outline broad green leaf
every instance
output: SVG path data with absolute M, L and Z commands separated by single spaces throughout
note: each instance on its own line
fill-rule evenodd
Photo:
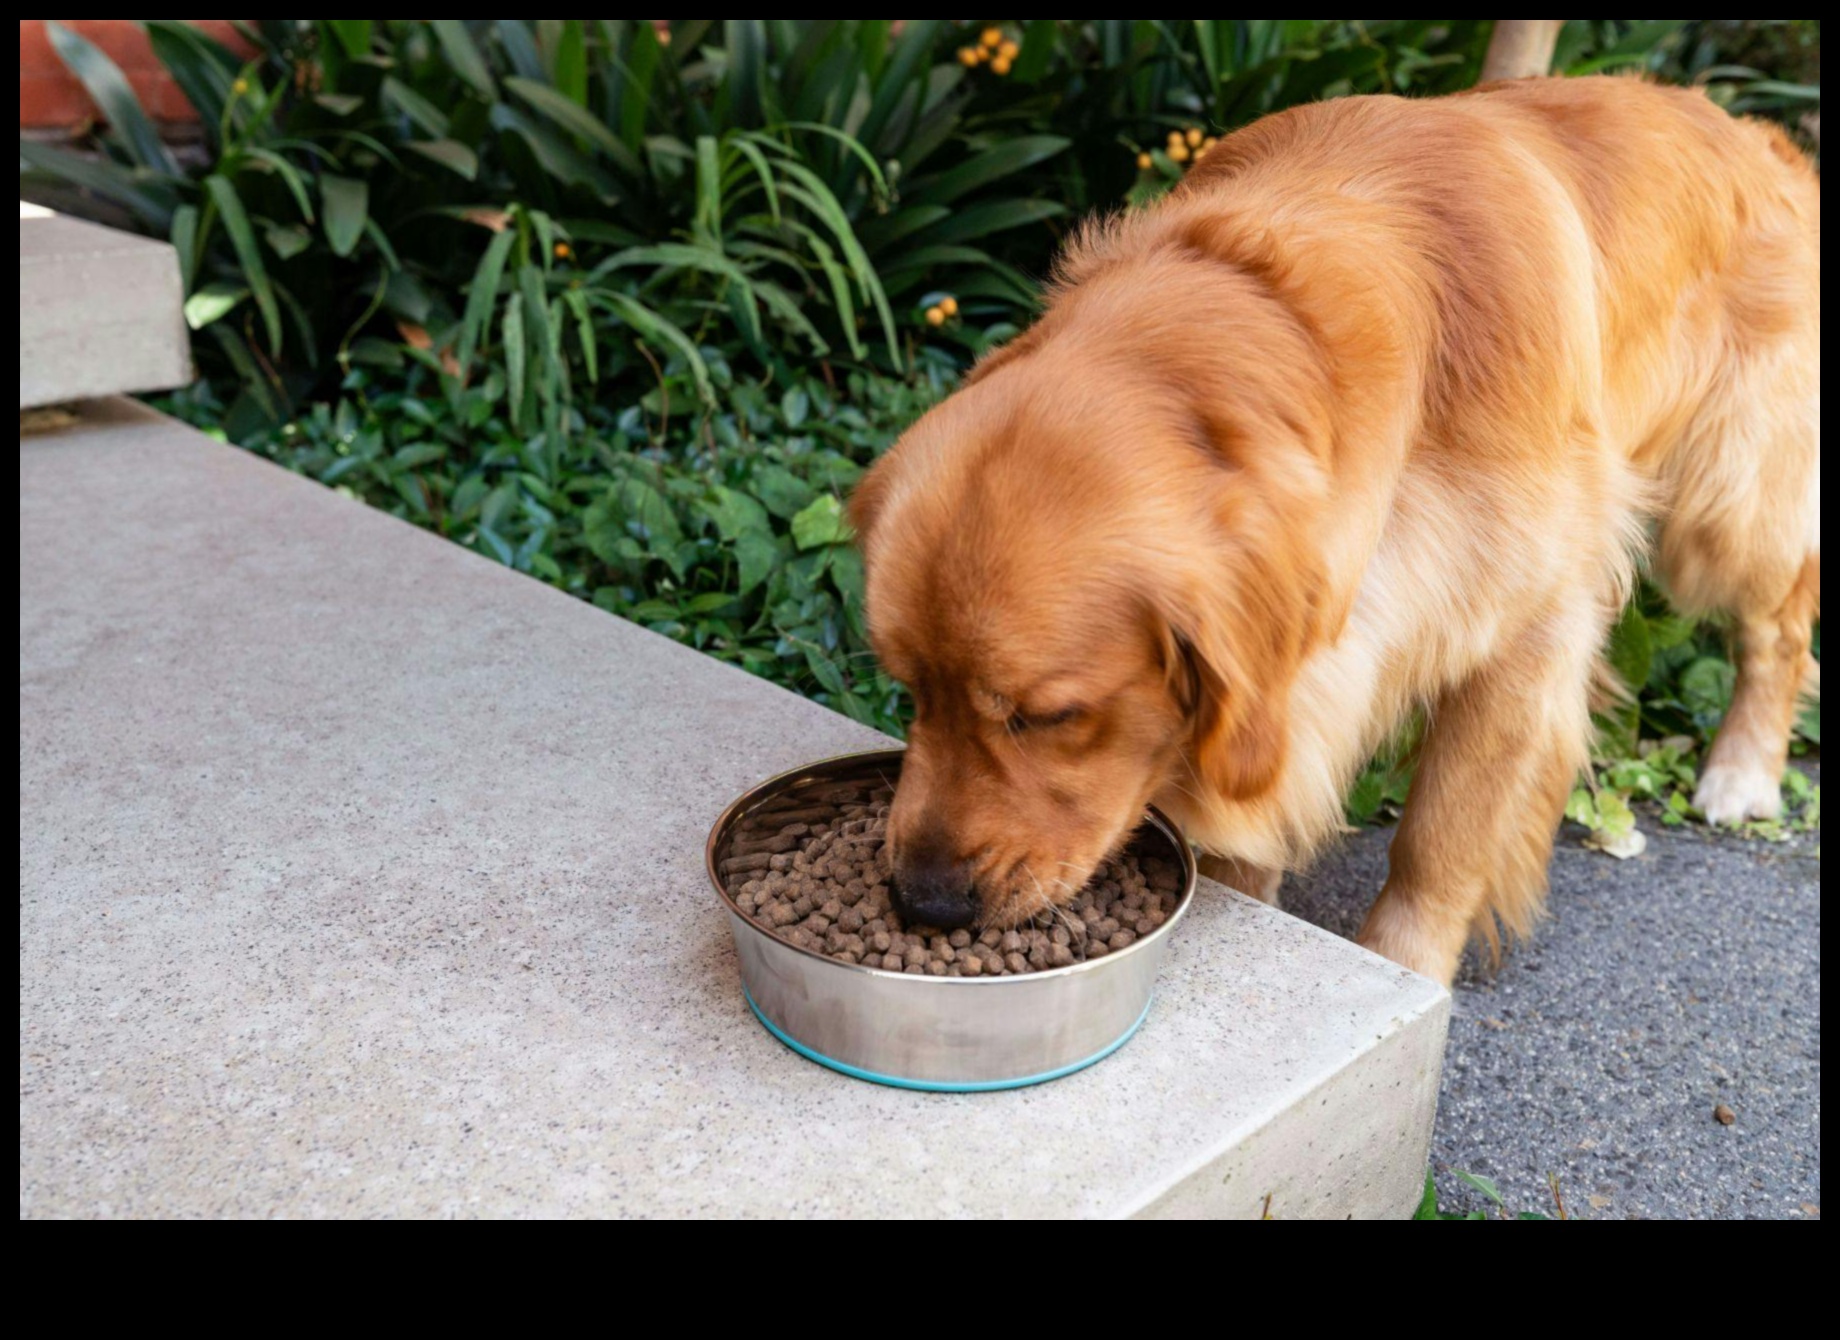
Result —
M 563 297 L 576 321 L 577 339 L 584 363 L 584 369 L 591 384 L 598 381 L 598 342 L 595 334 L 590 307 L 585 294 L 578 289 L 572 288 L 565 291 Z
M 715 397 L 708 368 L 695 343 L 676 325 L 636 300 L 622 293 L 602 290 L 591 295 L 591 301 L 606 308 L 645 337 L 668 344 L 684 356 L 702 398 L 706 404 L 715 404 Z
M 386 76 L 382 82 L 381 91 L 383 100 L 398 109 L 419 129 L 430 136 L 440 140 L 448 135 L 450 123 L 447 114 L 426 98 L 393 76 Z
M 262 318 L 271 353 L 279 353 L 283 343 L 279 310 L 257 239 L 242 203 L 232 183 L 220 174 L 214 173 L 205 179 L 205 189 L 223 222 L 243 272 L 243 277 L 253 295 Z
M 321 199 L 324 211 L 324 229 L 329 244 L 334 253 L 341 257 L 350 256 L 363 232 L 368 216 L 369 186 L 363 180 L 323 173 L 320 178 Z
M 1480 1192 L 1496 1205 L 1504 1204 L 1503 1198 L 1496 1184 L 1489 1177 L 1460 1170 L 1452 1169 L 1454 1175 Z
M 1715 724 L 1729 706 L 1735 682 L 1735 672 L 1730 663 L 1718 657 L 1707 656 L 1696 659 L 1681 672 L 1678 684 L 1679 697 L 1691 713 L 1708 724 Z
M 587 102 L 588 84 L 588 69 L 585 39 L 582 20 L 561 20 L 554 50 L 552 78 L 558 90 L 577 105 L 585 106 Z
M 1065 137 L 1053 135 L 1033 135 L 1004 140 L 961 164 L 923 183 L 917 182 L 904 195 L 909 204 L 948 204 L 962 196 L 1062 152 L 1072 142 Z
M 829 568 L 830 576 L 845 604 L 846 609 L 860 618 L 865 604 L 865 578 L 861 553 L 853 548 L 837 549 L 831 556 Z
M 327 20 L 327 24 L 333 32 L 347 55 L 355 60 L 369 55 L 373 23 L 371 20 Z
M 497 233 L 487 247 L 476 269 L 469 291 L 457 358 L 463 373 L 470 367 L 475 349 L 493 310 L 508 253 L 517 236 L 514 230 L 506 229 Z
M 307 183 L 302 175 L 294 165 L 280 155 L 264 148 L 255 147 L 244 150 L 244 156 L 263 170 L 280 176 L 292 195 L 304 220 L 310 225 L 316 220 Z
M 484 58 L 461 20 L 428 20 L 439 42 L 449 67 L 488 102 L 496 100 L 497 91 Z
M 1699 621 L 1689 617 L 1669 614 L 1648 619 L 1649 638 L 1653 651 L 1658 652 L 1670 650 L 1687 642 L 1693 636 Z
M 1573 790 L 1568 798 L 1564 812 L 1565 817 L 1590 829 L 1596 829 L 1600 823 L 1594 798 L 1591 790 L 1581 787 Z
M 1426 1172 L 1424 1186 L 1420 1201 L 1412 1217 L 1414 1221 L 1439 1220 L 1436 1185 L 1432 1171 L 1428 1168 Z
M 748 128 L 759 127 L 764 121 L 763 90 L 766 75 L 767 47 L 765 21 L 758 19 L 732 19 L 724 21 L 730 110 L 737 125 Z
M 45 20 L 45 31 L 58 57 L 83 86 L 137 165 L 173 174 L 179 170 L 119 67 L 95 45 L 54 20 Z
M 1636 826 L 1635 817 L 1626 797 L 1619 792 L 1605 789 L 1595 797 L 1598 822 L 1591 833 L 1584 841 L 1584 845 L 1620 860 L 1639 856 L 1646 848 L 1646 837 Z
M 1647 681 L 1653 656 L 1648 622 L 1634 601 L 1625 606 L 1619 621 L 1611 631 L 1607 651 L 1608 661 L 1632 692 L 1640 691 Z
M 181 270 L 182 292 L 190 294 L 195 286 L 195 270 L 197 259 L 197 232 L 200 220 L 199 209 L 193 205 L 184 205 L 174 212 L 169 239 L 176 252 Z
M 523 429 L 526 392 L 526 340 L 523 303 L 520 295 L 514 292 L 508 298 L 504 307 L 501 336 L 506 367 L 508 416 L 514 429 Z
M 809 393 L 802 387 L 795 386 L 788 389 L 781 399 L 781 407 L 782 415 L 788 427 L 796 428 L 803 424 L 809 411 L 810 403 Z
M 194 330 L 202 329 L 225 315 L 250 294 L 246 287 L 217 282 L 202 287 L 184 302 L 183 313 L 188 326 Z
M 621 171 L 637 176 L 643 172 L 636 157 L 611 129 L 590 112 L 548 86 L 513 75 L 504 81 L 507 88 L 537 112 L 572 134 L 577 135 L 611 159 Z
M 1012 82 L 1025 85 L 1037 83 L 1046 73 L 1054 56 L 1057 36 L 1055 21 L 1043 19 L 1027 21 L 1020 51 L 1014 62 L 1010 78 Z
M 757 466 L 752 473 L 751 490 L 769 512 L 789 521 L 798 515 L 814 501 L 815 493 L 808 484 L 781 466 L 769 462 Z
M 23 139 L 18 143 L 21 164 L 35 172 L 93 192 L 129 208 L 152 232 L 170 231 L 178 198 L 169 179 L 154 171 L 128 168 L 105 159 L 80 156 L 65 150 Z
M 815 499 L 792 518 L 791 527 L 795 542 L 801 550 L 809 550 L 820 546 L 847 542 L 853 535 L 844 516 L 842 504 L 834 494 L 824 494 Z
M 180 21 L 143 20 L 152 51 L 198 113 L 200 128 L 214 151 L 218 143 L 225 107 L 243 61 L 238 56 L 188 23 Z
M 745 595 L 767 581 L 779 563 L 780 550 L 772 535 L 763 532 L 749 531 L 740 535 L 735 542 L 735 549 L 740 587 L 739 594 Z
M 772 528 L 767 512 L 757 500 L 743 492 L 716 484 L 708 497 L 698 500 L 697 507 L 714 522 L 723 540 L 732 542 L 751 532 L 771 536 Z
M 635 25 L 626 56 L 626 75 L 620 90 L 619 115 L 619 131 L 622 141 L 636 154 L 644 139 L 646 116 L 657 71 L 660 66 L 663 49 L 651 24 L 640 22 Z
M 923 74 L 930 55 L 938 43 L 945 21 L 940 19 L 907 20 L 900 37 L 896 38 L 891 53 L 878 81 L 866 114 L 856 130 L 857 137 L 874 152 L 881 152 L 884 148 L 880 141 L 882 133 L 914 78 Z
M 1041 222 L 1065 213 L 1065 206 L 1056 201 L 1040 199 L 1011 199 L 975 204 L 961 210 L 914 235 L 914 245 L 929 245 L 968 242 L 997 233 Z
M 475 179 L 478 169 L 478 158 L 472 149 L 454 139 L 436 139 L 407 141 L 405 147 L 443 166 L 469 181 Z

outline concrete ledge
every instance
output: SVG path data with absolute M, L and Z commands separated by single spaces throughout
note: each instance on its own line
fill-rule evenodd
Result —
M 86 406 L 76 428 L 21 441 L 20 1207 L 22 1215 L 1258 1216 L 1402 1216 L 1421 1188 L 1449 998 L 1440 988 L 1308 925 L 1211 886 L 1173 944 L 1150 1017 L 1131 1044 L 1090 1071 L 1033 1090 L 966 1096 L 905 1093 L 848 1080 L 798 1058 L 757 1027 L 742 998 L 725 921 L 703 885 L 699 844 L 717 811 L 748 782 L 815 756 L 878 743 L 879 737 L 825 710 L 123 401 Z
M 29 408 L 64 401 L 177 387 L 192 380 L 188 333 L 182 315 L 183 294 L 177 256 L 172 246 L 60 215 L 22 202 L 20 224 L 20 408 Z

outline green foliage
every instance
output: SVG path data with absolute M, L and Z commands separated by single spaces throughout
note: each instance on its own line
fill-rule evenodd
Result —
M 273 426 L 361 362 L 394 359 L 378 343 L 463 347 L 462 375 L 479 351 L 514 374 L 515 422 L 557 431 L 561 409 L 627 366 L 609 354 L 637 337 L 668 352 L 713 342 L 777 376 L 801 359 L 837 356 L 905 375 L 922 335 L 975 355 L 1034 310 L 1035 285 L 997 253 L 1010 246 L 1040 257 L 1053 243 L 1041 225 L 1066 207 L 1017 181 L 1068 147 L 1049 133 L 997 140 L 964 116 L 969 99 L 944 20 L 912 21 L 895 37 L 885 21 L 677 23 L 666 46 L 648 21 L 267 21 L 250 30 L 263 49 L 247 64 L 183 22 L 149 21 L 155 51 L 204 118 L 210 159 L 202 171 L 184 171 L 160 143 L 118 69 L 96 48 L 52 23 L 56 47 L 110 118 L 97 158 L 21 141 L 23 193 L 105 201 L 180 248 L 192 319 L 210 334 L 200 360 L 220 380 L 247 380 L 229 411 L 239 435 Z M 912 296 L 931 289 L 959 295 L 968 319 L 930 333 Z M 509 220 L 518 228 L 514 254 L 483 268 Z M 477 306 L 456 310 L 470 276 Z
M 1416 1221 L 1483 1221 L 1502 1219 L 1544 1221 L 1555 1217 L 1560 1220 L 1569 1219 L 1556 1177 L 1548 1180 L 1556 1211 L 1554 1217 L 1538 1211 L 1525 1210 L 1511 1214 L 1507 1211 L 1504 1196 L 1491 1178 L 1457 1169 L 1450 1170 L 1454 1177 L 1482 1195 L 1492 1209 L 1477 1208 L 1466 1211 L 1440 1209 L 1437 1185 L 1432 1171 L 1427 1169 L 1423 1195 L 1411 1218 Z

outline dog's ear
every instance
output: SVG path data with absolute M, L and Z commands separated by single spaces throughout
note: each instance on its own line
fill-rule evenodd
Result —
M 1303 658 L 1316 639 L 1323 586 L 1321 571 L 1305 538 L 1284 532 L 1261 507 L 1240 507 L 1197 572 L 1176 608 L 1166 613 L 1174 633 L 1176 690 L 1191 712 L 1191 757 L 1203 780 L 1217 793 L 1240 801 L 1257 797 L 1275 785 L 1283 769 L 1288 745 L 1291 689 Z

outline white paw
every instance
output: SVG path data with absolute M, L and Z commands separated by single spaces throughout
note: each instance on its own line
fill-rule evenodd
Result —
M 1774 819 L 1781 813 L 1780 778 L 1763 769 L 1738 765 L 1714 763 L 1702 773 L 1692 802 L 1712 825 L 1738 824 L 1750 819 Z

